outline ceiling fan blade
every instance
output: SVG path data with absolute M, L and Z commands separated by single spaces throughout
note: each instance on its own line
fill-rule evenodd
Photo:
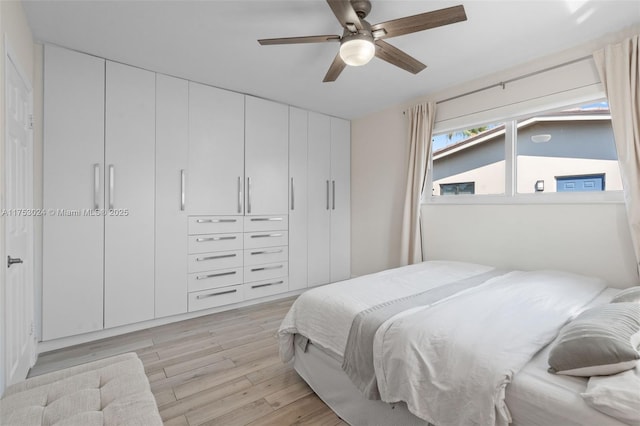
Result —
M 345 62 L 341 58 L 339 52 L 334 59 L 322 82 L 331 82 L 335 81 L 346 66 Z
M 363 26 L 360 19 L 351 5 L 350 1 L 346 0 L 326 0 L 338 20 L 343 27 L 345 27 L 349 24 L 353 24 L 358 30 L 362 30 Z
M 463 5 L 456 6 L 406 17 L 376 24 L 371 26 L 372 33 L 383 29 L 387 33 L 376 38 L 383 39 L 413 33 L 466 20 L 467 18 Z
M 341 37 L 337 35 L 320 35 L 316 36 L 290 37 L 282 38 L 262 39 L 258 40 L 259 44 L 264 45 L 296 44 L 307 43 L 316 43 L 336 41 L 340 41 Z
M 426 68 L 424 64 L 397 48 L 382 40 L 378 40 L 375 42 L 376 48 L 376 56 L 381 59 L 412 73 L 416 74 Z

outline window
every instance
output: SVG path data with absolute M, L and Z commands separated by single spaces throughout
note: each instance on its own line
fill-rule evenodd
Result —
M 544 192 L 610 191 L 615 190 L 622 190 L 622 186 L 609 110 L 607 102 L 598 102 L 549 112 L 517 120 L 517 193 L 535 193 L 535 182 L 542 180 L 547 182 Z
M 475 182 L 466 182 L 464 183 L 452 183 L 440 184 L 440 194 L 443 195 L 475 194 Z
M 460 131 L 437 135 L 432 139 L 433 153 L 433 195 L 468 194 L 503 194 L 505 190 L 505 123 L 493 123 L 465 129 Z
M 472 127 L 457 131 L 436 134 L 432 141 L 432 158 L 431 179 L 433 196 L 470 194 L 479 195 L 503 195 L 510 197 L 520 194 L 536 194 L 564 192 L 622 191 L 622 184 L 608 105 L 607 101 L 593 101 L 588 103 L 545 111 L 524 117 Z

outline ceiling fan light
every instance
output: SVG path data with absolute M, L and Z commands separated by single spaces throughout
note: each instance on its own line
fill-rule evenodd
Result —
M 361 66 L 366 64 L 375 56 L 375 46 L 373 42 L 367 38 L 352 38 L 342 42 L 340 49 L 340 56 L 347 65 L 354 66 Z

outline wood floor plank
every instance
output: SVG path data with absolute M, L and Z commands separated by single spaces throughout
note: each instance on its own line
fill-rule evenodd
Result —
M 273 409 L 269 403 L 264 399 L 260 399 L 243 406 L 224 415 L 203 423 L 198 426 L 243 426 L 253 421 L 273 412 Z
M 305 397 L 274 411 L 270 414 L 262 417 L 248 424 L 248 426 L 262 426 L 291 425 L 300 420 L 304 417 L 317 411 L 323 410 L 325 407 L 324 403 L 315 395 L 309 395 Z
M 276 331 L 296 297 L 266 303 L 204 316 L 41 354 L 34 369 L 35 373 L 55 370 L 120 353 L 135 351 L 142 361 L 165 426 L 236 425 L 266 425 L 282 426 L 291 425 L 339 426 L 347 425 L 321 401 L 295 371 L 291 363 L 283 364 L 279 358 Z

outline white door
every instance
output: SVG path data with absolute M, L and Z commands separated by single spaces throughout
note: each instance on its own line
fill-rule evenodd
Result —
M 288 201 L 288 166 L 289 108 L 285 105 L 253 97 L 247 96 L 245 100 L 245 167 L 246 189 L 246 203 L 245 214 L 253 215 L 287 214 Z
M 188 213 L 192 215 L 243 215 L 244 173 L 244 95 L 200 84 L 189 82 L 189 178 L 187 183 Z
M 289 173 L 290 177 L 289 188 L 289 290 L 307 288 L 307 202 L 308 196 L 307 192 L 308 130 L 308 113 L 303 110 L 291 107 L 289 122 Z
M 4 329 L 5 343 L 5 380 L 8 385 L 24 379 L 35 360 L 33 266 L 33 217 L 27 213 L 21 213 L 19 209 L 28 209 L 33 207 L 32 133 L 30 122 L 32 111 L 32 93 L 27 82 L 23 80 L 11 58 L 7 57 L 5 95 L 6 93 L 5 172 L 5 206 L 8 213 L 5 218 L 6 259 L 2 259 L 5 271 Z
M 191 201 L 186 199 L 186 180 L 190 178 L 187 172 L 188 158 L 188 81 L 163 75 L 156 74 L 156 180 L 155 193 L 156 197 L 155 270 L 155 318 L 183 313 L 187 311 L 187 273 L 188 232 L 186 204 Z
M 84 214 L 94 209 L 104 209 L 104 114 L 105 60 L 54 46 L 46 45 L 45 49 L 44 86 L 44 184 L 43 206 L 45 210 L 61 213 L 43 216 L 43 274 L 42 339 L 49 340 L 103 329 L 103 304 L 104 216 L 100 214 Z
M 331 118 L 331 220 L 331 283 L 350 278 L 350 225 L 351 221 L 350 214 L 350 121 L 335 118 Z
M 330 149 L 331 141 L 330 120 L 328 116 L 310 112 L 308 118 L 308 286 L 330 283 L 330 211 L 331 203 Z
M 155 178 L 155 73 L 126 65 L 106 61 L 105 131 L 106 201 L 108 212 L 105 218 L 104 320 L 105 328 L 133 323 L 154 318 L 154 284 L 155 224 L 154 220 Z

